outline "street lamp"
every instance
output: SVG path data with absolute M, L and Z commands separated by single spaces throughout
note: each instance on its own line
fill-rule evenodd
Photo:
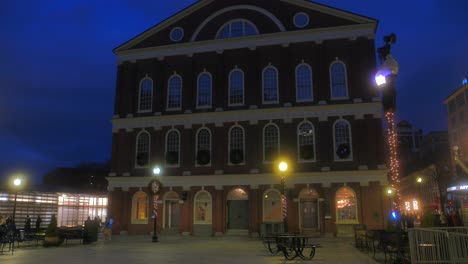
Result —
M 286 173 L 288 169 L 288 163 L 285 161 L 280 161 L 278 164 L 278 169 L 280 173 L 281 179 L 280 185 L 281 189 L 281 193 L 282 211 L 283 222 L 284 228 L 284 232 L 288 232 L 287 212 L 287 200 L 285 192 L 285 179 Z
M 153 212 L 152 217 L 154 221 L 153 230 L 152 242 L 158 242 L 157 230 L 157 226 L 158 206 L 157 202 L 159 195 L 159 194 L 162 188 L 161 182 L 157 179 L 156 178 L 151 181 L 150 182 L 150 191 L 152 192 L 153 196 Z M 158 165 L 153 168 L 153 176 L 158 177 L 161 173 L 161 169 Z
M 12 219 L 13 222 L 16 223 L 15 220 L 16 211 L 17 203 L 17 194 L 19 190 L 20 190 L 23 183 L 22 177 L 20 176 L 14 176 L 12 180 L 12 186 L 15 191 L 14 201 L 14 205 Z
M 390 55 L 391 48 L 391 44 L 395 44 L 396 40 L 396 34 L 392 34 L 384 37 L 385 45 L 377 50 L 381 63 L 375 76 L 375 80 L 377 84 L 382 91 L 382 102 L 385 114 L 387 125 L 387 138 L 389 147 L 390 181 L 390 186 L 395 190 L 396 201 L 392 203 L 391 207 L 400 210 L 401 203 L 401 199 L 399 185 L 400 184 L 398 155 L 397 150 L 397 146 L 398 142 L 394 116 L 396 109 L 396 92 L 394 82 L 399 70 L 398 62 Z

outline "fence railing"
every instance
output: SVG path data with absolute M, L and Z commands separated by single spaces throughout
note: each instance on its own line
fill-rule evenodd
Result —
M 409 240 L 411 256 L 411 264 L 424 263 L 468 263 L 468 228 L 464 227 L 446 227 L 444 228 L 415 228 L 409 229 Z

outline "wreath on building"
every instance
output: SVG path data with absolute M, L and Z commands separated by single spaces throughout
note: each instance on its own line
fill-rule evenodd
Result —
M 177 164 L 179 162 L 178 157 L 178 152 L 176 151 L 169 151 L 167 152 L 166 153 L 166 163 L 169 164 Z
M 199 150 L 197 154 L 197 163 L 200 165 L 206 165 L 210 163 L 210 152 L 207 150 Z
M 145 152 L 141 152 L 143 153 L 138 153 L 137 156 L 136 161 L 138 166 L 144 166 L 148 164 L 149 153 Z
M 159 195 L 162 191 L 163 187 L 162 183 L 158 180 L 156 179 L 154 179 L 150 181 L 148 185 L 149 192 L 153 195 Z
M 351 152 L 350 147 L 348 143 L 344 143 L 339 145 L 336 151 L 337 156 L 341 159 L 345 159 L 349 157 Z
M 300 155 L 301 159 L 306 160 L 310 160 L 314 159 L 314 146 L 312 145 L 304 145 L 300 147 Z
M 243 151 L 239 149 L 235 149 L 230 151 L 230 161 L 232 164 L 236 164 L 236 165 L 241 163 L 245 160 L 244 159 Z

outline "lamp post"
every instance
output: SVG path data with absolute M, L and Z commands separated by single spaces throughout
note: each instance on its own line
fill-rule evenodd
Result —
M 19 177 L 14 177 L 14 179 L 12 180 L 14 191 L 15 189 L 14 204 L 12 219 L 13 222 L 16 223 L 15 220 L 16 211 L 17 203 L 17 194 L 19 189 L 20 189 L 23 182 L 21 178 Z
M 288 232 L 287 212 L 287 199 L 285 191 L 285 173 L 287 172 L 288 168 L 288 163 L 285 161 L 280 161 L 278 165 L 278 169 L 280 173 L 281 179 L 280 185 L 281 187 L 281 192 L 282 212 L 283 222 L 284 228 L 284 232 Z
M 395 44 L 396 40 L 396 34 L 392 34 L 384 37 L 385 45 L 377 50 L 381 63 L 375 76 L 375 80 L 377 84 L 382 90 L 382 100 L 387 126 L 387 137 L 389 149 L 390 181 L 390 186 L 394 189 L 396 198 L 391 205 L 395 210 L 401 210 L 401 198 L 399 184 L 400 184 L 399 167 L 397 148 L 398 142 L 394 115 L 396 111 L 396 91 L 394 83 L 399 70 L 398 62 L 390 55 L 391 48 L 391 44 Z
M 157 179 L 153 179 L 150 183 L 150 191 L 152 192 L 153 196 L 153 210 L 152 217 L 154 221 L 153 222 L 153 231 L 152 242 L 158 242 L 157 230 L 157 226 L 158 208 L 157 201 L 162 187 L 160 181 Z M 161 173 L 161 169 L 158 165 L 153 168 L 153 176 L 158 177 Z

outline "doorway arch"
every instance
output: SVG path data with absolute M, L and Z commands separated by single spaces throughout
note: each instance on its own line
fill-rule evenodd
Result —
M 230 191 L 227 195 L 227 228 L 231 230 L 249 230 L 249 198 L 247 193 L 244 189 L 240 188 L 235 188 Z

